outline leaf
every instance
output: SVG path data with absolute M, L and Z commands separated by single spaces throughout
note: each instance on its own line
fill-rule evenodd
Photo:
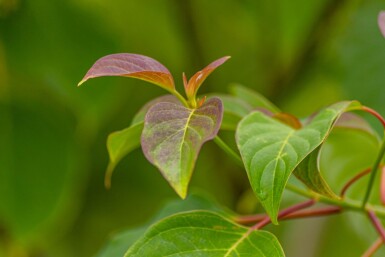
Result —
M 201 85 L 205 80 L 214 70 L 225 62 L 231 57 L 227 56 L 214 61 L 204 68 L 203 70 L 199 71 L 190 78 L 187 84 L 184 82 L 186 95 L 187 95 L 188 99 L 195 99 L 196 94 Z M 184 77 L 184 81 L 185 81 L 185 75 Z
M 235 131 L 236 128 L 239 122 L 242 118 L 248 114 L 253 111 L 253 108 L 247 103 L 240 99 L 230 95 L 220 94 L 215 94 L 215 96 L 217 96 L 222 100 L 224 109 L 223 117 L 221 125 L 221 130 L 230 130 Z
M 310 189 L 315 192 L 328 197 L 337 199 L 338 197 L 332 190 L 321 174 L 319 160 L 323 147 L 326 137 L 321 145 L 304 159 L 297 167 L 294 172 L 294 175 L 299 179 Z M 351 113 L 343 113 L 340 118 L 339 117 L 334 126 L 341 129 L 352 129 L 360 131 L 371 135 L 372 136 L 376 137 L 375 133 L 368 123 L 360 117 Z
M 163 102 L 179 103 L 179 101 L 175 96 L 171 95 L 165 95 L 158 97 L 146 103 L 135 115 L 131 123 L 131 125 L 133 125 L 137 123 L 144 122 L 145 116 L 148 110 L 154 105 L 158 103 Z
M 187 193 L 187 189 L 198 154 L 203 143 L 214 138 L 218 131 L 221 123 L 223 112 L 222 103 L 219 98 L 211 98 L 198 109 L 190 109 L 185 107 L 178 103 L 159 103 L 150 108 L 146 115 L 144 127 L 141 140 L 142 149 L 147 159 L 160 170 L 163 175 L 180 197 L 185 198 Z
M 381 11 L 378 16 L 378 25 L 383 36 L 384 38 L 385 36 L 385 11 Z
M 238 84 L 232 84 L 229 89 L 231 94 L 241 99 L 255 108 L 260 107 L 265 108 L 274 113 L 276 113 L 280 112 L 279 108 L 277 107 L 262 95 L 250 89 Z
M 261 203 L 274 223 L 277 224 L 277 216 L 284 188 L 290 175 L 301 161 L 318 147 L 324 140 L 327 136 L 336 120 L 343 112 L 359 108 L 359 103 L 354 101 L 350 102 L 345 101 L 332 105 L 324 109 L 314 116 L 310 123 L 306 125 L 301 129 L 297 130 L 282 123 L 258 111 L 250 114 L 243 119 L 238 126 L 236 133 L 237 144 L 241 154 L 253 189 Z
M 252 230 L 234 223 L 228 219 L 211 212 L 205 211 L 193 211 L 174 215 L 162 220 L 150 228 L 143 237 L 136 242 L 126 253 L 125 257 L 145 256 L 149 257 L 168 256 L 225 256 L 238 256 L 242 257 L 261 256 L 277 257 L 284 256 L 283 250 L 275 236 L 269 232 L 258 230 Z
M 227 214 L 212 200 L 208 197 L 204 195 L 193 193 L 184 200 L 174 200 L 167 203 L 164 206 L 152 219 L 145 224 L 137 228 L 129 229 L 119 233 L 111 238 L 108 243 L 97 256 L 100 257 L 120 257 L 124 255 L 127 251 L 146 231 L 152 224 L 170 215 L 180 212 L 195 210 L 207 210 L 224 213 L 222 214 L 225 215 Z
M 332 190 L 322 176 L 319 169 L 319 158 L 320 152 L 322 145 L 321 145 L 312 152 L 298 165 L 294 171 L 294 175 L 305 184 L 308 188 L 317 193 L 325 196 L 330 198 L 337 199 L 339 198 Z
M 105 184 L 106 188 L 110 188 L 111 184 L 111 178 L 113 171 L 122 158 L 129 154 L 132 151 L 140 146 L 140 137 L 144 126 L 144 122 L 139 122 L 123 130 L 114 132 L 109 135 L 107 141 L 107 147 L 110 159 L 106 172 L 105 179 Z
M 79 86 L 89 79 L 104 76 L 119 76 L 130 77 L 144 80 L 157 85 L 165 89 L 170 92 L 174 92 L 175 89 L 173 77 L 167 68 L 157 61 L 149 57 L 136 54 L 121 53 L 117 54 L 113 54 L 105 56 L 96 61 L 86 74 L 79 84 Z

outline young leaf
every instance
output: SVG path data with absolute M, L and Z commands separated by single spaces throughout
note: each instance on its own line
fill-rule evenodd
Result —
M 378 16 L 378 25 L 383 36 L 384 38 L 385 36 L 385 11 L 381 11 Z
M 250 89 L 238 84 L 232 84 L 229 89 L 230 93 L 235 96 L 249 104 L 253 107 L 255 108 L 260 107 L 265 108 L 270 111 L 274 113 L 279 113 L 280 111 L 278 107 L 277 107 L 262 95 Z
M 195 99 L 197 91 L 206 78 L 218 67 L 228 60 L 231 57 L 227 56 L 219 59 L 211 63 L 206 67 L 203 70 L 199 71 L 191 77 L 187 84 L 185 83 L 184 82 L 185 87 L 185 91 L 187 96 L 189 100 Z
M 143 128 L 144 124 L 142 121 L 123 130 L 111 133 L 108 137 L 107 142 L 107 147 L 110 159 L 109 164 L 107 168 L 105 179 L 105 184 L 106 188 L 110 188 L 111 182 L 111 177 L 114 169 L 121 159 L 127 155 L 132 151 L 140 146 L 140 138 Z
M 267 231 L 253 230 L 239 225 L 217 214 L 206 211 L 193 211 L 177 214 L 169 217 L 152 226 L 141 239 L 140 239 L 126 252 L 125 257 L 140 257 L 144 256 L 148 257 L 169 256 L 221 256 L 225 257 L 236 256 L 244 257 L 253 256 L 283 257 L 284 255 L 282 248 L 274 235 Z
M 141 141 L 142 148 L 146 158 L 160 170 L 162 174 L 178 194 L 180 197 L 185 198 L 187 193 L 187 189 L 198 154 L 203 143 L 214 138 L 218 131 L 221 123 L 223 112 L 222 103 L 219 98 L 211 98 L 198 109 L 190 109 L 185 107 L 178 103 L 159 103 L 150 108 L 146 116 Z
M 288 126 L 258 111 L 250 114 L 243 119 L 238 126 L 236 133 L 237 144 L 241 154 L 253 189 L 263 206 L 274 223 L 277 224 L 277 216 L 282 195 L 285 186 L 290 175 L 300 162 L 320 145 L 324 140 L 330 131 L 335 121 L 344 112 L 361 107 L 358 102 L 341 102 L 330 106 L 322 110 L 312 119 L 310 123 L 298 130 Z
M 173 77 L 167 68 L 157 61 L 149 57 L 136 54 L 121 53 L 117 54 L 113 54 L 105 56 L 96 61 L 86 74 L 79 84 L 79 86 L 89 79 L 104 76 L 119 76 L 130 77 L 144 80 L 157 85 L 165 89 L 170 92 L 174 92 L 175 89 Z

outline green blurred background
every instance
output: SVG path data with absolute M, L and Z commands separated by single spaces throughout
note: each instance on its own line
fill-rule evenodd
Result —
M 385 7 L 385 1 L 375 0 L 360 1 L 356 0 L 225 0 L 219 1 L 189 0 L 117 0 L 113 1 L 93 0 L 0 0 L 0 257 L 95 256 L 114 233 L 146 222 L 167 200 L 177 198 L 157 170 L 147 163 L 140 149 L 134 152 L 119 165 L 113 177 L 112 190 L 106 191 L 103 185 L 103 178 L 108 159 L 105 143 L 108 133 L 127 127 L 133 116 L 146 101 L 165 93 L 160 89 L 142 81 L 122 78 L 102 78 L 89 81 L 78 89 L 77 84 L 94 61 L 107 54 L 123 52 L 144 54 L 159 60 L 173 73 L 178 87 L 182 85 L 182 71 L 190 76 L 213 60 L 231 54 L 232 59 L 208 78 L 200 92 L 226 92 L 229 83 L 237 82 L 262 93 L 284 110 L 300 116 L 307 115 L 321 107 L 342 99 L 357 99 L 385 115 L 385 40 L 381 35 L 377 26 L 377 13 Z M 359 222 L 354 223 L 348 214 L 329 218 L 285 222 L 278 228 L 271 228 L 278 236 L 288 256 L 359 256 L 377 237 L 364 216 L 356 215 Z M 237 168 L 214 144 L 209 143 L 203 147 L 190 187 L 207 191 L 221 204 L 244 213 L 254 210 L 254 199 L 248 195 L 249 186 L 245 173 Z

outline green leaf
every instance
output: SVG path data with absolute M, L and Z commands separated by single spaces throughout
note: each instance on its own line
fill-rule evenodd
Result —
M 274 223 L 277 224 L 277 216 L 284 188 L 290 175 L 301 161 L 318 147 L 326 138 L 336 120 L 343 112 L 359 108 L 360 104 L 354 101 L 350 102 L 347 101 L 334 104 L 324 109 L 314 116 L 310 122 L 302 128 L 297 130 L 282 123 L 258 111 L 250 114 L 243 119 L 240 123 L 237 130 L 236 135 L 237 144 L 241 154 L 253 189 L 261 203 Z
M 253 230 L 239 225 L 215 213 L 204 211 L 195 211 L 177 214 L 169 217 L 152 226 L 141 239 L 140 239 L 126 252 L 125 257 L 146 256 L 146 257 L 171 256 L 210 256 L 214 257 L 221 256 L 240 256 L 244 257 L 253 256 L 262 256 L 277 257 L 284 256 L 283 250 L 275 236 L 268 231 Z
M 274 113 L 278 113 L 281 110 L 277 107 L 262 95 L 250 89 L 238 84 L 232 84 L 229 89 L 230 93 L 238 98 L 243 100 L 250 105 L 255 108 L 260 107 L 265 108 L 269 110 Z
M 124 231 L 114 236 L 113 237 L 97 256 L 100 257 L 119 257 L 123 256 L 132 245 L 141 237 L 152 224 L 170 215 L 180 212 L 195 210 L 208 210 L 222 213 L 225 215 L 227 214 L 212 200 L 208 197 L 202 194 L 193 193 L 184 200 L 179 199 L 168 202 L 151 220 L 142 226 Z
M 114 132 L 109 135 L 107 141 L 107 147 L 110 159 L 106 172 L 105 179 L 105 184 L 106 188 L 110 188 L 111 184 L 111 178 L 113 171 L 118 163 L 119 163 L 121 159 L 140 146 L 140 137 L 144 126 L 144 122 L 140 122 L 133 125 L 123 130 Z
M 319 165 L 319 158 L 320 152 L 322 145 L 318 147 L 303 160 L 297 167 L 294 172 L 294 175 L 299 179 L 310 189 L 315 192 L 328 197 L 336 199 L 338 197 L 332 190 L 322 176 L 320 172 Z
M 319 160 L 323 147 L 326 137 L 321 145 L 304 159 L 297 167 L 294 172 L 294 175 L 299 179 L 310 189 L 315 192 L 331 198 L 339 198 L 332 190 L 321 174 L 319 164 Z M 375 133 L 370 126 L 365 120 L 358 116 L 351 113 L 344 113 L 338 120 L 335 125 L 335 127 L 343 129 L 352 129 L 363 132 L 375 137 Z
M 250 105 L 241 99 L 238 98 L 230 95 L 220 94 L 215 94 L 215 96 L 217 96 L 222 100 L 224 109 L 223 117 L 221 126 L 221 130 L 226 130 L 235 131 L 236 128 L 241 119 L 251 112 L 252 112 L 254 108 Z
M 187 193 L 187 189 L 198 154 L 203 143 L 214 138 L 218 131 L 221 123 L 223 112 L 222 103 L 219 98 L 212 98 L 207 101 L 199 109 L 190 109 L 185 107 L 178 103 L 170 103 L 162 102 L 151 107 L 147 113 L 141 140 L 142 149 L 147 159 L 160 170 L 163 175 L 180 197 L 185 198 Z

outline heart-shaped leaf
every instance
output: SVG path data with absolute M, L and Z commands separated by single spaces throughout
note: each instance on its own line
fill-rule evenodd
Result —
M 170 92 L 174 92 L 175 90 L 174 81 L 172 75 L 166 67 L 157 61 L 149 57 L 136 54 L 121 53 L 117 54 L 113 54 L 105 56 L 96 61 L 86 74 L 79 84 L 79 86 L 86 81 L 91 78 L 106 76 L 119 76 L 130 77 L 144 80 L 157 85 L 165 89 Z
M 178 103 L 168 103 L 164 102 L 156 104 L 150 108 L 146 115 L 144 127 L 141 140 L 142 149 L 147 159 L 160 170 L 162 174 L 178 194 L 184 199 L 187 193 L 187 189 L 198 154 L 203 143 L 214 138 L 218 131 L 221 123 L 223 112 L 222 101 L 218 98 L 211 98 L 198 109 L 190 109 L 185 107 Z
M 221 216 L 211 212 L 205 211 L 193 211 L 177 214 L 169 217 L 152 226 L 127 252 L 124 257 L 140 257 L 144 256 L 148 257 L 169 256 L 222 256 L 226 257 L 235 256 L 258 256 L 283 257 L 284 253 L 276 237 L 268 231 L 253 230 L 239 225 Z
M 148 102 L 144 105 L 142 107 L 135 115 L 133 119 L 132 118 L 131 126 L 138 123 L 143 122 L 144 122 L 145 116 L 148 110 L 154 105 L 158 103 L 163 102 L 179 103 L 179 100 L 173 95 L 165 95 L 158 97 Z
M 381 11 L 378 16 L 378 25 L 383 36 L 385 37 L 385 11 Z
M 229 216 L 234 214 L 228 213 L 221 207 L 209 197 L 203 194 L 191 193 L 185 200 L 176 199 L 166 203 L 161 210 L 156 213 L 150 220 L 141 226 L 133 228 L 120 232 L 112 237 L 106 245 L 102 250 L 97 256 L 100 257 L 119 257 L 123 256 L 132 245 L 141 237 L 142 237 L 151 225 L 166 217 L 177 213 L 196 210 L 202 210 L 215 212 L 225 216 Z
M 189 100 L 195 99 L 197 91 L 201 85 L 205 80 L 214 70 L 225 62 L 231 57 L 227 56 L 214 61 L 207 66 L 202 70 L 193 75 L 187 83 L 185 78 L 184 76 L 184 81 L 185 91 L 187 96 Z
M 250 114 L 243 119 L 238 126 L 236 134 L 237 144 L 241 154 L 253 189 L 263 206 L 274 223 L 277 224 L 277 216 L 284 188 L 290 175 L 301 161 L 318 147 L 326 138 L 336 120 L 343 112 L 360 108 L 360 104 L 354 101 L 352 102 L 341 102 L 330 106 L 324 109 L 314 116 L 310 123 L 297 130 L 280 122 L 273 118 L 266 115 L 259 111 Z
M 310 189 L 315 192 L 330 198 L 339 198 L 332 190 L 321 174 L 319 164 L 319 160 L 325 138 L 321 145 L 304 159 L 297 167 L 294 172 L 294 175 L 299 179 Z M 375 133 L 368 123 L 360 117 L 351 113 L 343 113 L 340 118 L 339 117 L 334 127 L 342 129 L 352 129 L 361 131 L 371 135 L 375 137 Z

